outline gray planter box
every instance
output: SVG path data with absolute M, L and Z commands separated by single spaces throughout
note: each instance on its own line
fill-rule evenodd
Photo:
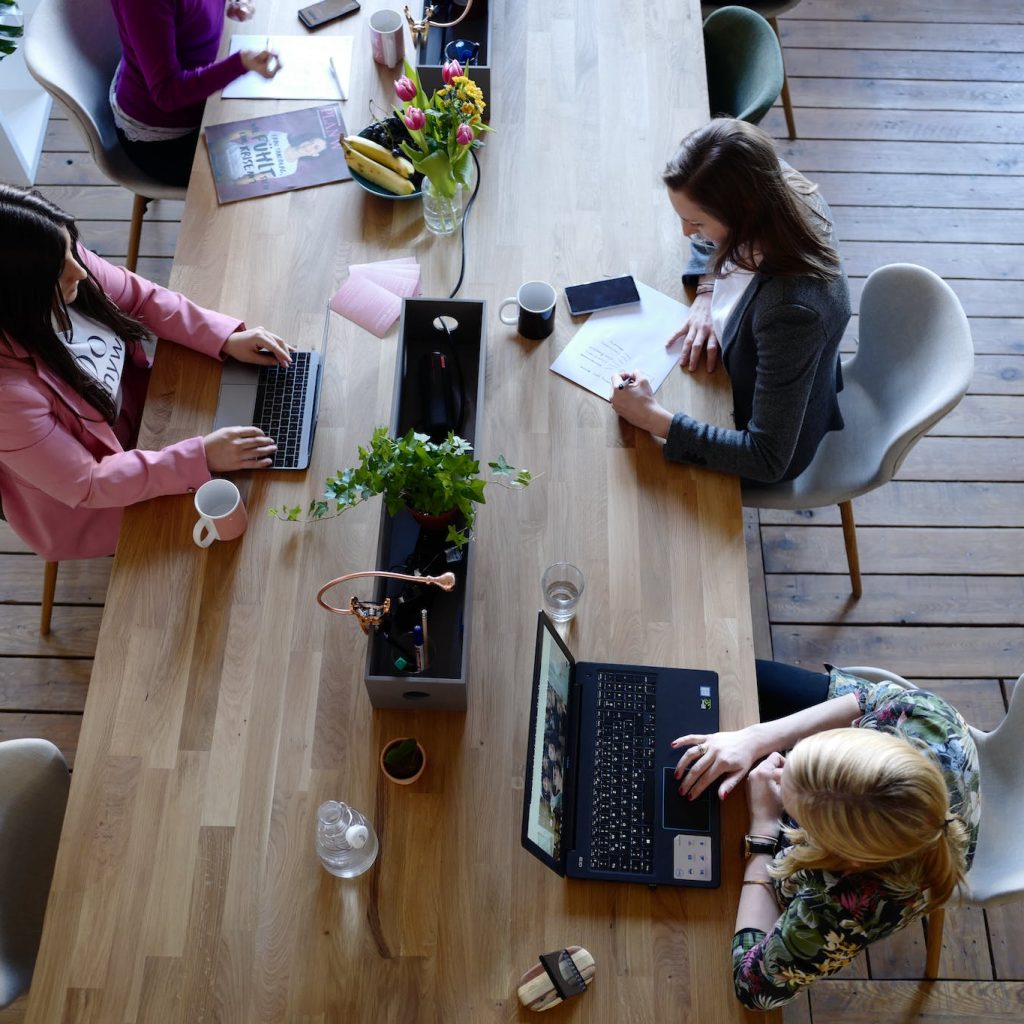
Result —
M 453 591 L 383 579 L 378 580 L 373 600 L 391 597 L 392 607 L 386 626 L 370 632 L 364 680 L 374 708 L 465 710 L 472 614 L 474 542 L 470 542 L 453 561 L 445 537 L 447 529 L 429 530 L 421 526 L 406 509 L 393 516 L 382 509 L 376 564 L 377 569 L 437 576 L 451 570 L 457 577 Z M 450 413 L 455 433 L 469 440 L 479 456 L 479 432 L 485 374 L 484 303 L 480 301 L 423 298 L 404 301 L 397 358 L 391 431 L 397 437 L 414 428 L 426 433 L 425 424 L 431 421 L 425 379 L 432 352 L 444 355 L 451 399 Z M 416 673 L 411 634 L 423 607 L 428 608 L 428 669 Z M 450 334 L 438 325 L 442 316 L 448 321 Z M 395 667 L 398 659 L 406 660 L 408 668 Z

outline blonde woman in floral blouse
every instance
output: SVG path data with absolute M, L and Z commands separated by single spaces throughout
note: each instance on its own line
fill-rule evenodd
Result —
M 832 668 L 827 676 L 760 661 L 757 666 L 762 723 L 740 731 L 679 737 L 673 745 L 684 749 L 677 768 L 681 793 L 696 796 L 718 779 L 722 799 L 746 776 L 750 817 L 748 856 L 732 947 L 736 996 L 749 1008 L 768 1010 L 790 1002 L 806 986 L 845 967 L 870 943 L 888 936 L 951 898 L 970 866 L 976 844 L 980 807 L 977 751 L 964 720 L 954 708 L 935 694 L 887 683 L 872 683 Z

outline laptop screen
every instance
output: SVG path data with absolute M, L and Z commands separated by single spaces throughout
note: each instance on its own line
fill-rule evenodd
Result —
M 523 837 L 551 866 L 562 869 L 565 853 L 563 845 L 564 788 L 569 768 L 566 755 L 569 730 L 570 684 L 573 661 L 543 622 L 539 625 L 532 697 L 530 746 L 526 777 Z

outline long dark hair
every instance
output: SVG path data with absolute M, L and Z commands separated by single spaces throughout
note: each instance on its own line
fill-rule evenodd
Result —
M 810 275 L 830 281 L 840 273 L 839 255 L 813 221 L 819 219 L 824 230 L 828 222 L 799 197 L 816 192 L 816 186 L 797 172 L 781 167 L 771 138 L 757 127 L 735 119 L 719 118 L 686 136 L 663 172 L 662 179 L 671 190 L 684 193 L 691 201 L 727 227 L 727 236 L 716 252 L 715 271 L 730 262 L 748 271 L 760 270 L 780 276 Z M 757 264 L 754 251 L 760 254 L 761 262 Z
M 112 425 L 116 414 L 114 401 L 98 381 L 81 369 L 54 328 L 54 316 L 62 330 L 70 330 L 71 322 L 59 285 L 65 259 L 65 243 L 61 228 L 68 230 L 73 257 L 81 264 L 77 251 L 78 232 L 73 218 L 32 189 L 0 184 L 0 332 L 20 343 L 91 404 Z M 117 309 L 85 266 L 87 278 L 80 282 L 73 308 L 115 332 L 130 348 L 148 334 L 143 326 Z

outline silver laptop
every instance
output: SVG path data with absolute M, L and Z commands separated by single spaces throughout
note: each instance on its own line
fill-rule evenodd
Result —
M 256 366 L 231 360 L 224 365 L 213 429 L 227 426 L 251 424 L 258 427 L 278 444 L 271 468 L 301 470 L 308 468 L 311 457 L 327 350 L 331 313 L 329 304 L 326 308 L 321 348 L 319 352 L 301 351 L 293 353 L 291 366 Z

